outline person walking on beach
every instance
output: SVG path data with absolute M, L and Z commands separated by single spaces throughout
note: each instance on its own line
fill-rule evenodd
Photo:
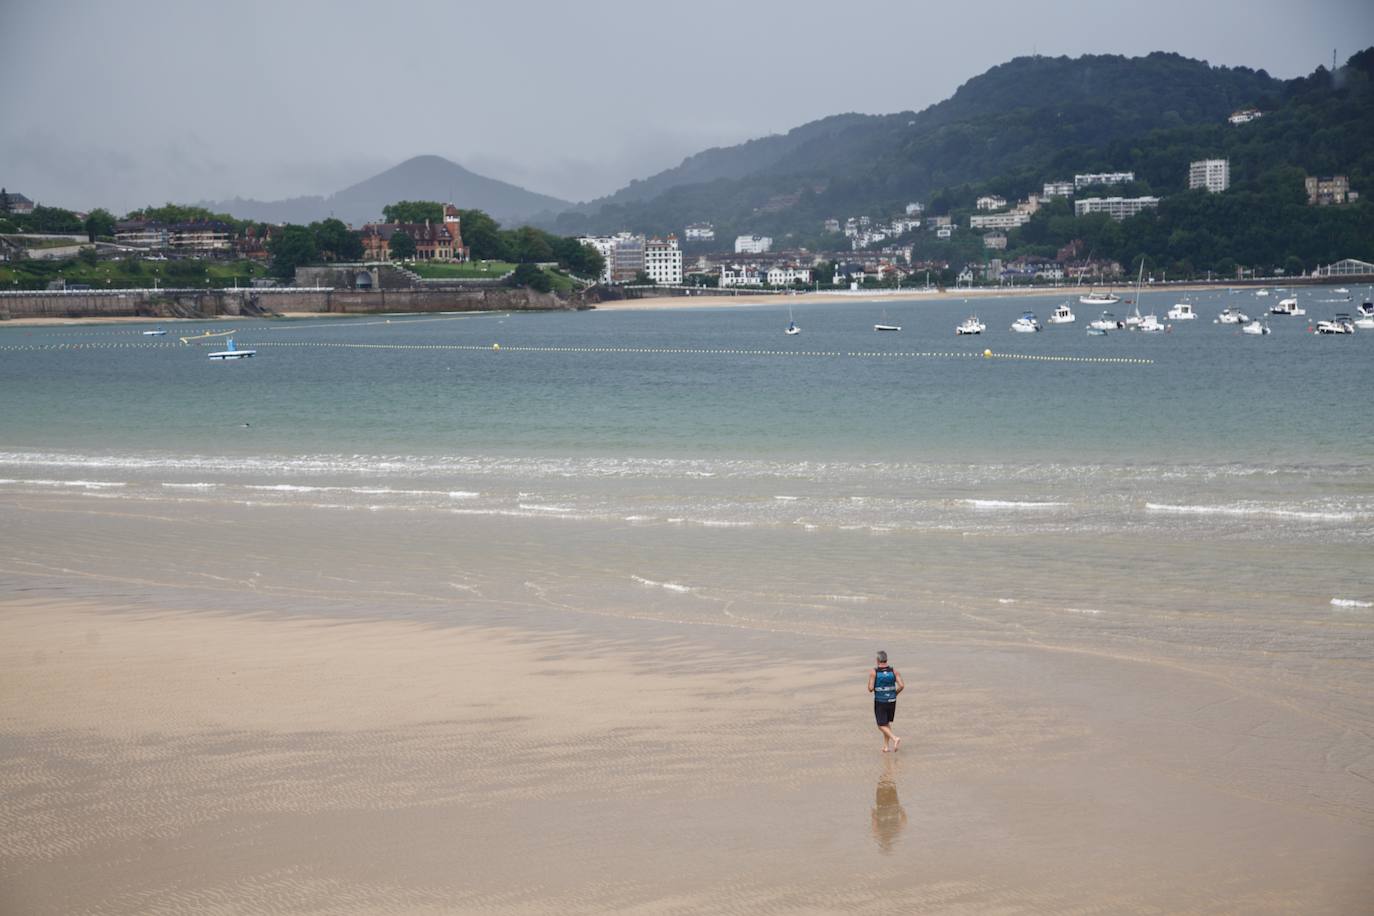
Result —
M 902 739 L 893 734 L 891 724 L 895 718 L 896 702 L 897 695 L 904 689 L 904 684 L 898 672 L 889 666 L 886 652 L 880 649 L 876 656 L 876 667 L 869 673 L 867 690 L 874 695 L 874 709 L 877 726 L 884 737 L 882 752 L 889 753 L 889 743 L 891 752 L 898 751 Z

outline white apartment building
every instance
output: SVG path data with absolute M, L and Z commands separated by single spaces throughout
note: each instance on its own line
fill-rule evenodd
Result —
M 840 221 L 834 218 L 824 220 L 823 226 L 824 230 L 828 233 L 837 233 L 841 232 L 842 228 Z
M 993 231 L 984 235 L 982 239 L 983 245 L 985 249 L 998 250 L 1003 250 L 1007 248 L 1008 239 L 1005 233 L 998 231 Z
M 661 285 L 681 285 L 683 281 L 683 265 L 682 252 L 675 236 L 670 234 L 666 240 L 655 238 L 648 240 L 644 249 L 644 270 L 655 283 Z
M 1135 182 L 1134 172 L 1115 172 L 1113 173 L 1096 173 L 1076 174 L 1074 178 L 1074 186 L 1076 190 L 1095 185 L 1110 185 Z
M 608 284 L 612 282 L 612 275 L 614 255 L 617 241 L 616 237 L 582 237 L 578 239 L 582 244 L 595 250 L 602 256 L 604 263 L 603 269 L 599 279 L 601 283 Z
M 771 237 L 753 236 L 738 236 L 735 241 L 734 251 L 738 254 L 761 254 L 770 252 L 773 241 Z
M 694 223 L 686 227 L 685 232 L 685 237 L 686 241 L 713 241 L 715 237 L 715 233 L 713 225 L 709 223 Z
M 1228 118 L 1228 122 L 1233 125 L 1245 124 L 1262 117 L 1262 111 L 1251 108 L 1239 110 L 1231 114 Z
M 1106 213 L 1113 219 L 1119 221 L 1138 214 L 1144 210 L 1158 208 L 1159 197 L 1145 196 L 1146 197 L 1128 198 L 1115 197 L 1109 198 L 1088 198 L 1075 201 L 1075 216 L 1081 216 L 1094 213 Z
M 1189 173 L 1189 189 L 1205 189 L 1212 193 L 1219 193 L 1228 189 L 1230 181 L 1229 170 L 1229 159 L 1209 159 L 1190 162 Z
M 766 278 L 755 265 L 732 265 L 721 267 L 720 281 L 719 286 L 723 288 L 750 286 L 762 286 Z
M 812 278 L 812 271 L 808 268 L 784 267 L 773 267 L 768 270 L 766 276 L 768 286 L 789 286 L 797 282 L 810 283 Z
M 1047 199 L 1057 197 L 1072 197 L 1075 191 L 1075 182 L 1067 181 L 1044 182 L 1042 197 Z
M 1007 206 L 1007 200 L 1002 197 L 994 195 L 988 195 L 977 198 L 976 202 L 976 209 L 982 211 L 992 211 L 1002 209 Z
M 924 207 L 920 202 L 910 202 L 905 206 L 905 211 L 908 216 L 918 216 L 923 213 Z
M 1032 213 L 1019 208 L 1009 212 L 980 215 L 970 215 L 969 220 L 971 229 L 1005 229 L 1016 228 L 1030 222 Z

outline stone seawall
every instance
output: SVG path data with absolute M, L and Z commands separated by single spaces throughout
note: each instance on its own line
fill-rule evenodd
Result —
M 578 307 L 576 300 L 564 300 L 553 294 L 504 287 L 467 290 L 438 290 L 416 289 L 366 291 L 322 289 L 187 290 L 133 290 L 0 293 L 0 319 L 117 317 L 194 318 L 291 313 L 357 313 L 530 310 L 564 310 Z

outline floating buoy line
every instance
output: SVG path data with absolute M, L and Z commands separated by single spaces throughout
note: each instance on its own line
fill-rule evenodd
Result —
M 1153 359 L 1132 357 L 1046 355 L 991 351 L 865 351 L 655 347 L 572 347 L 489 344 L 403 344 L 314 341 L 263 341 L 251 343 L 253 347 L 325 348 L 373 350 L 498 352 L 503 354 L 540 353 L 775 357 L 901 359 L 994 359 L 1042 362 L 1101 364 L 1154 365 Z M 154 349 L 166 349 L 192 345 L 193 341 L 211 340 L 235 332 L 223 331 L 182 338 L 182 342 L 80 342 L 0 346 L 0 352 Z

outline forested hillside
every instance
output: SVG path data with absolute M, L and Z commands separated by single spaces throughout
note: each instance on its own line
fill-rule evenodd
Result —
M 1128 259 L 1144 249 L 1154 260 L 1204 271 L 1228 261 L 1280 265 L 1293 258 L 1305 265 L 1338 257 L 1374 257 L 1369 202 L 1342 208 L 1307 208 L 1302 190 L 1305 174 L 1347 174 L 1353 188 L 1374 194 L 1373 49 L 1360 52 L 1335 73 L 1319 68 L 1310 76 L 1284 82 L 1245 68 L 1221 68 L 1160 52 L 1146 57 L 1021 58 L 995 68 L 963 85 L 951 98 L 916 114 L 826 119 L 787 135 L 793 140 L 770 147 L 776 158 L 740 177 L 671 186 L 689 178 L 688 164 L 643 182 L 669 188 L 648 199 L 632 200 L 622 192 L 591 212 L 566 212 L 556 223 L 563 232 L 631 230 L 663 234 L 700 220 L 716 223 L 718 240 L 753 232 L 774 236 L 780 244 L 822 247 L 837 241 L 823 236 L 821 224 L 828 217 L 893 215 L 909 200 L 927 202 L 933 212 L 962 214 L 980 193 L 997 193 L 1014 200 L 1039 191 L 1043 183 L 1086 171 L 1134 170 L 1139 180 L 1121 193 L 1163 195 L 1161 210 L 1120 224 L 1075 219 L 1062 203 L 1013 235 L 1013 247 L 1049 246 L 1087 235 L 1100 254 Z M 1202 158 L 1230 158 L 1233 187 L 1223 195 L 1186 194 L 1188 162 Z M 745 146 L 711 152 L 717 176 L 742 169 L 758 152 Z M 1229 125 L 1226 115 L 1246 105 L 1259 107 L 1266 116 L 1247 125 Z M 970 239 L 937 245 L 923 238 L 922 248 L 974 255 Z

